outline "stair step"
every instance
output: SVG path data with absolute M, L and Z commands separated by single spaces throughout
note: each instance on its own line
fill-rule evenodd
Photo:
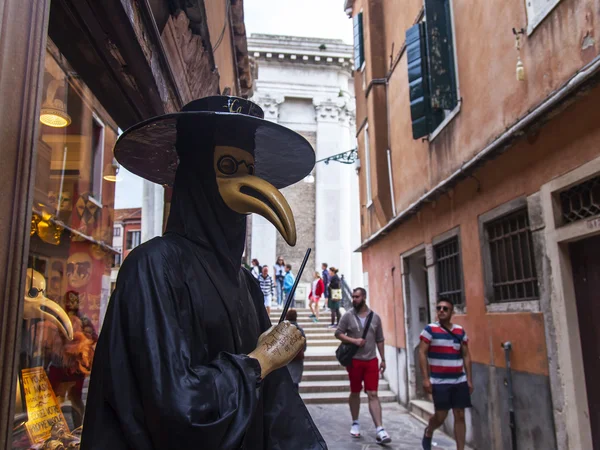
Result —
M 423 400 L 411 400 L 409 406 L 409 412 L 414 416 L 419 419 L 423 421 L 428 422 L 430 418 L 434 415 L 435 411 L 433 403 L 429 401 Z
M 348 379 L 344 380 L 322 381 L 311 381 L 301 382 L 299 388 L 301 393 L 328 392 L 350 392 L 350 387 Z M 382 390 L 389 390 L 389 385 L 386 380 L 380 380 L 379 385 Z
M 348 401 L 349 392 L 326 392 L 324 393 L 304 393 L 300 395 L 305 404 L 346 404 Z M 378 391 L 379 400 L 383 403 L 396 402 L 396 395 L 391 391 L 388 390 Z M 361 403 L 367 403 L 367 395 L 363 392 L 361 392 Z
M 337 361 L 334 357 L 333 359 L 326 361 L 314 360 L 310 360 L 304 359 L 304 373 L 312 371 L 329 370 L 345 370 Z
M 302 382 L 319 381 L 330 381 L 337 380 L 339 381 L 348 380 L 348 374 L 346 370 L 342 369 L 343 370 L 311 370 L 313 371 L 304 370 L 302 380 Z
M 332 338 L 337 340 L 333 331 L 329 330 L 326 331 L 317 329 L 306 329 L 305 332 L 306 336 L 311 338 L 320 339 L 325 339 Z
M 307 339 L 307 343 L 309 347 L 331 347 L 332 345 L 336 345 L 337 340 L 331 339 Z M 332 354 L 334 355 L 335 353 L 335 349 Z

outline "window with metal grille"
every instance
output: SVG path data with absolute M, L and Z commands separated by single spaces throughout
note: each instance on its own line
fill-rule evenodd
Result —
M 570 188 L 564 191 L 559 194 L 561 206 L 562 217 L 565 224 L 571 223 L 591 217 L 600 214 L 600 176 L 598 176 Z
M 463 303 L 463 293 L 462 272 L 460 254 L 460 245 L 458 235 L 452 238 L 434 246 L 436 260 L 437 290 L 438 298 L 445 298 L 451 301 L 455 305 L 459 305 Z
M 539 291 L 534 256 L 532 239 L 527 210 L 525 208 L 489 223 L 485 226 L 491 261 L 493 296 L 490 300 L 496 302 L 527 301 L 539 298 Z

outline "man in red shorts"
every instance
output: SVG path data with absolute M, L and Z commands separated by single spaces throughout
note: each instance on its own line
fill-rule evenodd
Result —
M 360 438 L 359 412 L 360 408 L 360 394 L 363 384 L 368 397 L 369 409 L 376 428 L 376 443 L 381 444 L 388 444 L 391 439 L 382 424 L 382 413 L 381 404 L 377 394 L 379 375 L 384 373 L 386 367 L 384 352 L 384 338 L 382 324 L 379 315 L 369 309 L 366 303 L 367 294 L 365 288 L 355 288 L 352 297 L 353 308 L 344 314 L 337 327 L 335 335 L 342 342 L 355 344 L 360 348 L 354 357 L 351 365 L 346 368 L 349 374 L 351 393 L 349 399 L 350 409 L 353 421 L 350 432 L 353 437 Z M 368 318 L 372 313 L 372 317 L 365 340 L 362 338 L 364 330 L 368 323 Z M 376 347 L 382 360 L 379 365 L 376 353 Z

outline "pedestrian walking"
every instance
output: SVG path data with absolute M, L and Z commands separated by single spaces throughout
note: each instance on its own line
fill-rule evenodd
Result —
M 260 265 L 258 260 L 256 259 L 252 259 L 251 264 L 251 272 L 253 276 L 257 279 L 258 279 L 262 271 L 262 267 Z
M 369 408 L 376 430 L 376 443 L 381 444 L 391 443 L 391 439 L 383 426 L 381 404 L 378 395 L 378 384 L 379 378 L 384 372 L 386 368 L 384 349 L 384 335 L 380 317 L 366 305 L 367 291 L 360 287 L 353 290 L 352 299 L 353 308 L 344 314 L 334 335 L 342 342 L 357 345 L 358 350 L 347 369 L 349 376 L 351 394 L 349 400 L 352 423 L 350 432 L 353 437 L 357 438 L 361 437 L 359 420 L 360 402 L 360 393 L 363 387 L 368 397 Z M 376 350 L 378 351 L 382 362 L 378 362 Z M 367 332 L 363 340 L 363 332 L 368 327 Z
M 331 324 L 328 328 L 336 328 L 340 320 L 340 307 L 342 296 L 341 285 L 341 281 L 337 274 L 338 270 L 334 267 L 329 268 L 330 279 L 328 294 L 328 306 L 331 312 Z
M 306 341 L 303 349 L 301 349 L 294 359 L 287 366 L 291 376 L 292 380 L 297 391 L 299 391 L 299 384 L 301 381 L 303 373 L 305 352 L 307 347 Z M 299 325 L 297 322 L 297 310 L 293 309 L 289 309 L 286 315 L 286 319 L 291 323 L 296 326 L 303 336 L 305 337 L 305 333 L 303 329 Z
M 426 392 L 433 395 L 435 413 L 430 419 L 423 436 L 422 443 L 423 450 L 431 450 L 433 432 L 444 423 L 450 409 L 452 409 L 454 417 L 454 433 L 457 446 L 457 450 L 464 450 L 466 437 L 465 409 L 471 407 L 471 396 L 473 389 L 471 363 L 467 334 L 461 326 L 450 322 L 454 311 L 452 301 L 441 297 L 436 306 L 438 321 L 427 325 L 420 335 L 419 358 L 421 372 L 424 376 L 423 386 Z
M 264 305 L 267 311 L 267 314 L 270 315 L 271 309 L 271 305 L 274 287 L 273 278 L 269 275 L 269 271 L 267 266 L 262 267 L 262 272 L 259 278 L 259 283 L 264 296 Z
M 295 277 L 292 272 L 292 268 L 291 264 L 286 264 L 285 268 L 284 285 L 284 295 L 286 300 L 290 292 L 291 291 L 295 281 Z M 291 303 L 291 307 L 295 307 L 295 298 L 293 298 Z
M 285 263 L 284 259 L 280 256 L 277 260 L 276 264 L 274 266 L 274 271 L 276 284 L 277 294 L 277 305 L 281 306 L 284 300 L 283 297 L 283 286 L 285 274 Z
M 323 309 L 327 309 L 327 302 L 329 285 L 330 281 L 330 277 L 327 263 L 322 263 L 322 279 L 324 284 L 324 288 L 325 288 L 323 296 L 325 300 L 323 303 Z
M 317 322 L 319 319 L 319 303 L 320 299 L 323 294 L 325 289 L 323 281 L 319 272 L 317 270 L 314 275 L 314 279 L 311 286 L 311 290 L 309 296 L 309 307 L 312 313 L 309 317 L 314 318 Z

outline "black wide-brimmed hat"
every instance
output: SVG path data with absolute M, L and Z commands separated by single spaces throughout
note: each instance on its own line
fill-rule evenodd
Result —
M 213 146 L 220 145 L 232 146 L 246 150 L 254 155 L 255 163 L 255 175 L 269 182 L 279 189 L 298 182 L 310 173 L 315 163 L 315 153 L 308 141 L 299 134 L 287 128 L 264 119 L 264 113 L 258 105 L 243 98 L 224 96 L 212 96 L 193 101 L 184 106 L 180 112 L 154 117 L 133 126 L 124 132 L 117 141 L 114 152 L 118 162 L 129 171 L 152 182 L 164 185 L 173 185 L 179 160 L 177 149 L 178 135 L 184 125 L 187 133 L 193 132 L 196 124 L 199 133 L 211 133 L 207 139 Z

